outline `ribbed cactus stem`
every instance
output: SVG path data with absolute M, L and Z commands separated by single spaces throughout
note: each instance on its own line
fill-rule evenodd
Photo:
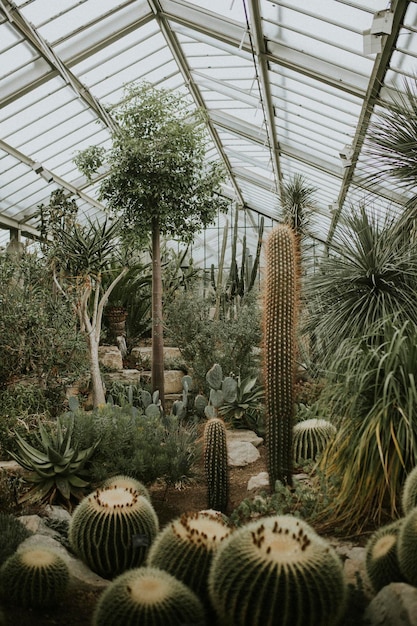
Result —
M 204 431 L 204 465 L 207 488 L 207 496 L 208 508 L 223 512 L 225 512 L 227 507 L 229 494 L 229 482 L 228 457 L 226 435 L 226 428 L 223 420 L 219 418 L 212 418 L 207 421 Z
M 341 561 L 332 547 L 305 522 L 292 516 L 272 516 L 252 522 L 235 531 L 221 543 L 213 559 L 208 582 L 210 596 L 217 613 L 219 626 L 335 626 L 339 624 L 344 612 L 347 588 Z
M 292 485 L 292 439 L 295 387 L 296 324 L 297 320 L 298 296 L 297 248 L 294 232 L 288 225 L 278 225 L 271 233 L 267 241 L 266 252 L 266 264 L 267 268 L 264 307 L 263 341 L 264 345 L 264 371 L 267 426 L 268 467 L 271 490 L 275 488 L 275 483 L 278 479 L 284 484 Z

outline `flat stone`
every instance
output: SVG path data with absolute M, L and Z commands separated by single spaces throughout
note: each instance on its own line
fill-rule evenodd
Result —
M 248 491 L 250 491 L 256 489 L 267 487 L 269 487 L 269 476 L 267 472 L 260 472 L 260 473 L 255 476 L 254 476 L 249 479 L 247 487 Z
M 364 622 L 365 626 L 417 626 L 417 588 L 405 583 L 392 583 L 382 588 L 379 592 L 372 600 L 365 611 Z
M 182 385 L 182 379 L 185 373 L 181 370 L 164 370 L 164 378 L 165 394 L 177 394 L 182 393 L 183 388 Z M 141 375 L 142 380 L 151 381 L 151 371 L 144 371 Z
M 258 436 L 254 431 L 247 429 L 227 429 L 227 438 L 228 442 L 235 441 L 249 442 L 256 447 L 259 447 L 263 442 L 263 438 Z
M 259 451 L 252 443 L 243 441 L 232 441 L 227 442 L 228 452 L 228 464 L 232 467 L 243 467 L 258 460 L 260 457 Z
M 141 373 L 136 369 L 123 369 L 117 372 L 107 373 L 109 372 L 103 374 L 103 377 L 106 382 L 120 382 L 124 384 L 140 384 L 141 380 Z
M 121 352 L 117 346 L 99 346 L 99 362 L 102 366 L 112 370 L 123 370 L 123 360 Z

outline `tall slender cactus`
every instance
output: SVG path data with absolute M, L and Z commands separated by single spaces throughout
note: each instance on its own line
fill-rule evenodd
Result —
M 228 461 L 226 435 L 226 428 L 223 420 L 219 418 L 215 417 L 207 420 L 204 430 L 204 464 L 207 488 L 207 498 L 208 508 L 223 512 L 225 512 L 227 508 L 229 493 L 229 484 Z
M 286 225 L 278 225 L 272 231 L 267 241 L 266 252 L 266 261 L 267 269 L 265 290 L 263 331 L 265 392 L 267 423 L 268 470 L 271 489 L 275 489 L 275 481 L 280 480 L 283 484 L 292 485 L 292 430 L 293 426 L 296 338 L 296 326 L 298 302 L 298 268 L 296 240 L 293 229 Z

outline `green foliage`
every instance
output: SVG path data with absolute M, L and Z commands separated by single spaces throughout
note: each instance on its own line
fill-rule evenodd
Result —
M 275 486 L 276 479 L 291 486 L 292 482 L 292 434 L 294 415 L 295 393 L 295 370 L 296 328 L 298 309 L 298 267 L 296 242 L 294 232 L 288 225 L 279 225 L 272 230 L 267 241 L 266 256 L 267 269 L 264 302 L 264 319 L 263 332 L 264 354 L 264 373 L 268 459 L 268 469 L 271 489 Z
M 315 460 L 321 455 L 329 443 L 334 437 L 336 433 L 336 427 L 329 421 L 322 419 L 313 418 L 297 422 L 293 428 L 293 451 L 294 461 L 297 462 L 310 459 Z
M 248 524 L 234 532 L 223 541 L 214 557 L 209 576 L 209 593 L 222 625 L 251 626 L 258 624 L 288 626 L 333 626 L 339 623 L 345 611 L 347 589 L 341 560 L 327 541 L 321 537 L 305 522 L 291 516 L 271 516 Z
M 141 565 L 145 560 L 149 549 L 159 529 L 159 524 L 154 508 L 148 499 L 132 488 L 115 485 L 99 489 L 83 499 L 74 511 L 70 523 L 68 536 L 72 550 L 90 569 L 105 578 L 113 578 L 127 570 Z
M 102 594 L 99 599 L 93 618 L 92 626 L 136 626 L 141 623 L 150 626 L 179 626 L 188 624 L 202 626 L 206 623 L 202 604 L 194 593 L 184 584 L 166 572 L 152 567 L 141 567 L 127 572 L 116 578 Z
M 212 319 L 210 315 L 211 300 L 196 291 L 187 291 L 178 294 L 172 305 L 166 308 L 166 317 L 167 335 L 180 350 L 185 362 L 191 368 L 195 387 L 201 393 L 208 394 L 208 385 L 206 379 L 206 374 L 215 362 L 219 364 L 226 375 L 239 374 L 244 378 L 253 374 L 258 368 L 258 361 L 253 349 L 258 347 L 261 339 L 261 329 L 259 305 L 255 296 L 251 294 L 237 312 L 236 316 L 225 319 Z
M 229 482 L 228 455 L 226 433 L 225 425 L 223 420 L 215 417 L 209 419 L 206 423 L 204 429 L 204 467 L 207 489 L 207 504 L 208 508 L 218 511 L 225 512 L 227 508 L 229 496 Z
M 7 602 L 19 606 L 34 608 L 41 608 L 54 606 L 61 602 L 67 590 L 70 578 L 68 566 L 61 556 L 51 550 L 43 548 L 25 548 L 9 557 L 0 569 L 0 584 L 3 597 Z
M 166 571 L 190 587 L 203 602 L 208 605 L 208 597 L 207 584 L 209 572 L 214 555 L 224 539 L 230 534 L 231 528 L 223 516 L 211 511 L 201 511 L 197 513 L 186 513 L 169 523 L 159 534 L 150 548 L 147 564 Z
M 27 538 L 32 535 L 32 534 L 15 515 L 8 513 L 0 513 L 0 565 L 4 563 L 8 557 L 12 555 L 20 544 Z
M 224 176 L 223 170 L 217 163 L 205 161 L 205 129 L 198 114 L 190 115 L 189 102 L 169 90 L 155 88 L 148 82 L 128 87 L 120 107 L 113 112 L 119 125 L 118 131 L 112 135 L 112 148 L 106 153 L 91 150 L 77 155 L 76 162 L 85 175 L 90 176 L 102 165 L 109 167 L 109 173 L 100 185 L 100 199 L 105 200 L 110 210 L 119 215 L 123 206 L 123 220 L 126 231 L 133 230 L 141 239 L 149 233 L 152 219 L 158 220 L 162 234 L 191 241 L 195 232 L 212 222 L 218 210 L 226 209 L 226 202 L 216 195 Z
M 45 396 L 58 405 L 62 400 L 57 392 L 65 378 L 76 377 L 87 365 L 85 342 L 78 331 L 75 322 L 73 313 L 68 303 L 52 290 L 52 276 L 46 265 L 45 260 L 25 253 L 19 261 L 14 261 L 6 256 L 0 258 L 0 388 L 17 377 L 32 376 L 37 385 L 44 390 Z
M 412 509 L 417 506 L 417 465 L 409 473 L 406 478 L 402 489 L 401 498 L 401 506 L 404 516 L 411 512 Z
M 398 557 L 398 539 L 400 530 L 403 520 L 401 519 L 380 528 L 372 534 L 366 546 L 366 550 L 365 561 L 367 574 L 375 593 L 379 591 L 385 586 L 395 582 L 405 582 L 404 576 L 401 572 Z
M 80 500 L 85 494 L 85 488 L 89 485 L 88 472 L 85 467 L 95 450 L 97 442 L 88 448 L 82 450 L 72 441 L 73 427 L 70 422 L 65 428 L 58 418 L 54 430 L 50 433 L 43 424 L 39 422 L 38 435 L 38 447 L 33 446 L 17 433 L 15 433 L 19 452 L 10 454 L 27 472 L 24 476 L 25 480 L 33 486 L 21 496 L 20 502 L 46 502 L 50 504 L 57 500 L 61 500 L 66 506 L 71 507 L 73 499 Z
M 321 368 L 327 368 L 336 350 L 345 339 L 356 339 L 358 344 L 364 336 L 368 342 L 378 343 L 380 336 L 375 334 L 376 325 L 395 318 L 399 325 L 410 319 L 417 324 L 417 301 L 415 297 L 415 287 L 417 279 L 417 248 L 405 237 L 398 220 L 389 214 L 383 221 L 366 206 L 352 207 L 351 213 L 345 216 L 343 225 L 336 232 L 327 256 L 323 258 L 319 270 L 305 282 L 305 294 L 309 309 L 307 328 L 315 339 L 315 348 Z
M 239 374 L 236 379 L 236 390 L 233 398 L 224 397 L 224 403 L 219 408 L 219 413 L 222 418 L 236 428 L 247 428 L 252 429 L 259 433 L 263 431 L 262 417 L 264 405 L 264 391 L 263 386 L 259 384 L 257 377 L 249 377 L 242 379 Z
M 96 448 L 89 467 L 91 482 L 100 483 L 107 478 L 117 474 L 126 474 L 148 485 L 158 478 L 164 479 L 168 484 L 180 484 L 194 476 L 194 467 L 198 454 L 196 429 L 191 426 L 186 426 L 174 416 L 160 417 L 147 417 L 138 410 L 127 405 L 120 407 L 109 404 L 96 409 L 91 413 L 79 409 L 69 413 L 63 417 L 64 423 L 74 423 L 74 441 L 81 445 L 91 446 L 96 443 Z
M 330 401 L 336 415 L 341 415 L 336 436 L 321 458 L 320 464 L 327 477 L 340 476 L 340 482 L 335 490 L 329 522 L 351 529 L 359 530 L 366 524 L 373 522 L 380 525 L 387 512 L 394 519 L 397 514 L 401 488 L 406 474 L 417 465 L 417 389 L 415 379 L 415 365 L 417 358 L 417 328 L 410 321 L 399 325 L 388 321 L 373 328 L 372 336 L 379 336 L 379 346 L 363 341 L 359 344 L 353 339 L 342 342 L 334 356 L 332 373 L 322 402 Z

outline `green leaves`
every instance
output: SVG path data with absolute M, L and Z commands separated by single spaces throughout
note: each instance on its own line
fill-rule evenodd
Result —
M 84 495 L 83 490 L 90 483 L 85 479 L 86 473 L 84 468 L 86 463 L 91 457 L 99 442 L 86 449 L 80 451 L 77 446 L 72 447 L 71 442 L 73 431 L 73 424 L 64 428 L 58 418 L 54 432 L 49 433 L 43 425 L 39 423 L 39 430 L 38 439 L 41 449 L 36 448 L 25 441 L 19 434 L 15 433 L 19 453 L 9 453 L 28 472 L 25 477 L 28 482 L 33 484 L 32 488 L 22 496 L 21 501 L 45 501 L 52 503 L 59 493 L 68 506 L 72 497 L 79 499 Z

